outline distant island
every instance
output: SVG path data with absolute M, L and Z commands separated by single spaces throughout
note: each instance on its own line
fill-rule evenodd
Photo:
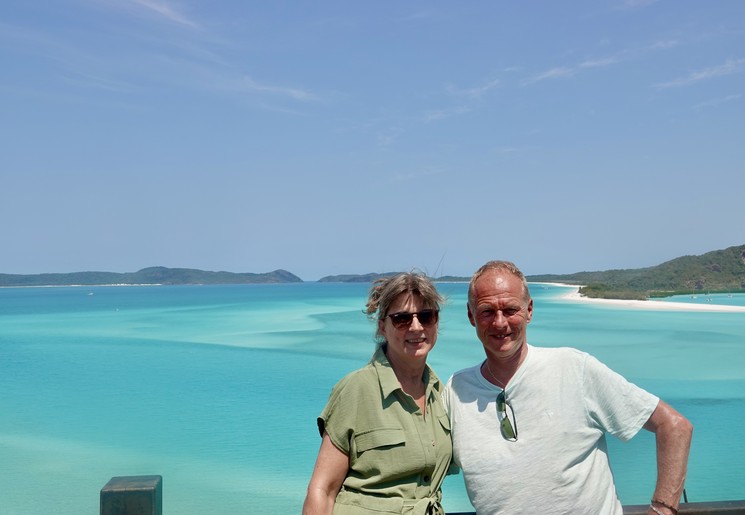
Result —
M 269 273 L 236 273 L 220 271 L 216 272 L 182 268 L 148 267 L 133 273 L 94 272 L 54 273 L 27 275 L 0 274 L 0 286 L 48 286 L 81 285 L 91 286 L 96 285 L 174 285 L 197 284 L 254 284 L 277 283 L 291 283 L 304 282 L 299 277 L 287 271 L 279 269 Z
M 400 272 L 387 272 L 385 273 L 350 274 L 332 275 L 323 277 L 317 281 L 320 282 L 333 282 L 356 283 L 371 283 L 378 279 L 388 277 L 395 275 Z
M 683 256 L 652 267 L 576 273 L 559 275 L 555 274 L 531 275 L 526 277 L 529 282 L 550 282 L 576 285 L 580 285 L 579 294 L 593 298 L 643 300 L 684 294 L 703 293 L 745 293 L 745 244 L 714 251 L 698 256 Z M 380 274 L 348 275 L 327 276 L 318 281 L 322 282 L 371 282 L 378 278 L 393 275 L 394 271 Z M 440 282 L 453 282 L 470 281 L 470 277 L 444 276 L 433 280 Z
M 549 282 L 578 285 L 580 294 L 588 297 L 597 298 L 641 300 L 684 294 L 703 293 L 745 293 L 745 244 L 696 256 L 683 256 L 652 267 L 576 273 L 559 275 L 555 274 L 531 275 L 526 278 L 531 282 Z M 205 271 L 196 269 L 158 267 L 147 268 L 131 273 L 95 272 L 53 273 L 26 275 L 0 274 L 0 287 L 36 286 L 101 285 L 161 285 L 302 283 L 302 279 L 288 271 L 280 269 L 265 273 L 242 273 Z M 399 272 L 333 275 L 321 278 L 318 282 L 369 283 L 383 277 L 394 275 Z M 443 276 L 432 280 L 439 282 L 469 282 L 471 277 Z
M 322 277 L 318 282 L 336 282 L 359 283 L 370 283 L 378 279 L 392 276 L 401 272 L 386 272 L 384 273 L 350 274 L 334 275 Z M 447 276 L 440 276 L 439 278 L 431 278 L 437 282 L 469 282 L 471 277 Z

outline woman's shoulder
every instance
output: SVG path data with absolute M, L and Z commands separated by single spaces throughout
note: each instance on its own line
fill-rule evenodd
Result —
M 370 385 L 379 382 L 375 368 L 371 363 L 366 364 L 366 365 L 347 374 L 338 381 L 333 388 L 332 391 L 336 392 L 356 390 L 362 388 L 366 389 L 370 387 Z
M 351 372 L 338 381 L 332 389 L 328 402 L 320 417 L 326 419 L 333 417 L 347 421 L 341 425 L 352 424 L 358 413 L 360 406 L 378 402 L 380 395 L 380 387 L 374 368 L 370 364 Z

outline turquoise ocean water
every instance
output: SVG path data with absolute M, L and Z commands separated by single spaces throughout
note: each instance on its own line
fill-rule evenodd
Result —
M 99 491 L 112 476 L 158 474 L 164 477 L 164 513 L 184 515 L 263 513 L 299 513 L 320 441 L 315 422 L 333 384 L 346 373 L 363 365 L 373 352 L 372 325 L 362 313 L 368 285 L 307 283 L 282 285 L 215 286 L 14 288 L 0 289 L 0 515 L 98 514 Z M 691 501 L 745 499 L 745 314 L 640 310 L 575 303 L 560 299 L 566 288 L 547 285 L 531 285 L 536 304 L 528 341 L 537 346 L 570 345 L 592 353 L 611 367 L 666 400 L 695 423 L 695 433 L 686 488 Z M 484 354 L 465 316 L 466 284 L 440 284 L 449 301 L 443 310 L 439 340 L 429 360 L 444 381 L 455 370 L 480 362 Z M 611 459 L 622 503 L 648 503 L 655 476 L 653 436 L 644 431 L 627 444 L 609 439 Z M 444 505 L 448 511 L 470 510 L 459 475 L 446 480 Z M 745 305 L 745 295 L 713 295 L 705 302 Z M 682 297 L 679 302 L 699 300 Z

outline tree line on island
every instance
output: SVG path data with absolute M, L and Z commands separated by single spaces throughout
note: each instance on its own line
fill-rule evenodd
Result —
M 705 292 L 712 293 L 745 293 L 745 244 L 714 251 L 698 256 L 683 256 L 652 267 L 633 269 L 623 269 L 565 274 L 547 274 L 526 276 L 529 282 L 549 282 L 580 285 L 580 294 L 590 297 L 599 298 L 645 300 L 649 298 Z M 378 278 L 394 274 L 394 272 L 384 274 L 342 275 L 323 277 L 320 282 L 369 282 Z M 439 282 L 469 282 L 471 277 L 445 276 L 433 279 Z
M 198 284 L 255 284 L 304 282 L 299 277 L 285 270 L 280 269 L 266 273 L 237 273 L 221 271 L 217 272 L 183 268 L 170 268 L 157 266 L 145 268 L 132 273 L 96 272 L 52 273 L 29 275 L 0 274 L 0 286 L 49 286 L 82 285 L 88 286 L 101 285 L 175 285 Z
M 683 256 L 652 267 L 563 274 L 530 275 L 526 278 L 531 282 L 550 282 L 581 285 L 580 294 L 594 298 L 639 299 L 696 293 L 745 293 L 745 244 L 709 252 L 698 256 Z M 265 273 L 250 273 L 216 272 L 182 268 L 150 267 L 133 273 L 89 272 L 36 274 L 32 275 L 0 274 L 0 286 L 127 285 L 243 284 L 299 283 L 304 281 L 290 272 L 280 269 Z M 321 278 L 318 282 L 369 283 L 379 278 L 392 275 L 398 272 L 334 275 Z M 432 279 L 439 282 L 468 282 L 470 277 L 443 276 Z
M 529 281 L 540 282 L 556 282 L 581 285 L 580 294 L 595 298 L 630 299 L 640 300 L 698 293 L 745 293 L 745 244 L 721 250 L 712 251 L 698 256 L 683 256 L 648 268 L 612 270 L 597 272 L 582 272 L 565 275 L 539 275 L 528 277 Z

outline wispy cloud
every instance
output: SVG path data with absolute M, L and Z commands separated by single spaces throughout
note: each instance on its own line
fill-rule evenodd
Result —
M 119 102 L 129 98 L 138 103 L 154 90 L 198 90 L 221 94 L 228 94 L 242 101 L 248 99 L 251 106 L 293 113 L 292 108 L 300 103 L 319 101 L 318 95 L 300 87 L 277 84 L 269 80 L 254 77 L 237 71 L 239 67 L 211 52 L 210 48 L 196 41 L 179 46 L 166 47 L 157 39 L 143 39 L 145 46 L 132 46 L 127 53 L 118 54 L 114 60 L 104 51 L 64 34 L 12 26 L 0 23 L 0 42 L 6 43 L 27 61 L 29 70 L 43 70 L 46 81 L 29 83 L 28 90 L 41 90 L 56 87 L 55 95 L 76 95 L 76 91 L 85 95 L 93 92 L 108 93 L 111 102 Z M 15 82 L 23 83 L 27 78 L 22 74 L 18 74 Z M 272 101 L 288 105 L 273 106 Z
M 225 47 L 226 43 L 187 14 L 182 3 L 175 0 L 94 0 L 110 9 L 125 9 L 131 14 L 147 15 L 163 21 L 199 30 L 199 38 L 194 38 L 191 32 L 180 37 L 160 36 L 160 32 L 138 34 L 138 39 L 147 53 L 129 57 L 127 63 L 137 62 L 138 72 L 148 68 L 152 72 L 144 74 L 150 84 L 155 84 L 159 87 L 198 89 L 251 97 L 254 102 L 264 100 L 271 102 L 271 98 L 307 102 L 318 100 L 317 96 L 305 89 L 277 84 L 235 71 L 242 68 L 215 50 L 215 41 L 220 43 L 217 48 Z M 94 70 L 89 73 L 88 86 L 103 89 L 125 91 L 124 84 L 119 84 L 113 79 L 106 80 L 104 73 Z M 134 77 L 141 76 L 120 64 L 115 70 L 105 69 L 117 77 L 130 75 Z M 260 103 L 270 110 L 294 112 L 291 107 L 283 106 L 278 107 Z M 92 54 L 97 55 L 94 48 Z
M 619 51 L 612 55 L 602 57 L 590 58 L 573 65 L 560 66 L 554 67 L 523 80 L 521 84 L 526 85 L 549 80 L 568 79 L 573 77 L 584 71 L 614 66 L 645 55 L 650 51 L 670 49 L 679 46 L 680 42 L 676 40 L 663 40 L 654 43 L 642 49 Z M 741 60 L 737 60 L 738 66 Z
M 680 42 L 677 40 L 663 40 L 665 41 L 660 41 L 653 43 L 649 48 L 653 50 L 660 49 L 668 49 L 673 48 L 679 46 Z
M 244 76 L 241 81 L 241 88 L 244 90 L 273 94 L 291 98 L 300 101 L 311 101 L 316 100 L 316 96 L 306 90 L 295 88 L 265 84 L 260 83 L 250 77 Z
M 463 114 L 470 112 L 472 109 L 466 106 L 460 106 L 458 107 L 435 110 L 431 110 L 424 113 L 423 120 L 425 123 L 429 123 L 435 121 Z
M 198 28 L 199 26 L 196 22 L 189 18 L 171 3 L 159 0 L 134 0 L 135 3 L 167 19 L 168 21 L 194 28 Z
M 379 146 L 383 147 L 387 147 L 393 145 L 400 134 L 404 133 L 404 129 L 399 127 L 391 127 L 383 132 L 378 134 L 377 138 Z
M 652 86 L 659 89 L 685 86 L 718 77 L 730 75 L 742 71 L 745 66 L 745 59 L 742 58 L 738 59 L 730 59 L 720 65 L 692 72 L 686 76 L 677 78 L 670 81 L 656 84 Z
M 404 182 L 422 178 L 436 175 L 440 175 L 445 172 L 441 170 L 433 170 L 425 170 L 395 174 L 391 179 L 391 182 Z
M 115 93 L 122 93 L 129 94 L 137 89 L 131 84 L 109 77 L 94 75 L 84 72 L 75 73 L 71 71 L 64 75 L 61 80 L 75 87 L 91 89 L 97 89 Z
M 633 9 L 639 8 L 643 8 L 649 6 L 658 2 L 660 0 L 624 0 L 623 5 L 624 8 Z
M 491 79 L 474 87 L 466 88 L 459 88 L 451 84 L 445 85 L 445 91 L 450 95 L 458 98 L 459 105 L 438 109 L 431 109 L 424 112 L 421 119 L 425 123 L 429 123 L 448 118 L 461 115 L 473 111 L 473 106 L 477 104 L 479 100 L 483 96 L 500 85 L 500 79 Z
M 578 66 L 578 68 L 597 68 L 609 66 L 614 64 L 618 62 L 618 59 L 614 57 L 609 57 L 605 58 L 595 59 L 591 59 L 581 62 Z
M 508 154 L 512 154 L 522 152 L 526 150 L 524 148 L 514 147 L 500 147 L 495 149 L 495 153 L 503 155 Z
M 499 79 L 493 79 L 484 84 L 471 88 L 459 89 L 452 85 L 448 85 L 446 89 L 448 93 L 459 96 L 465 96 L 473 98 L 478 98 L 499 86 L 500 82 Z
M 121 75 L 121 62 L 116 67 L 112 66 L 111 61 L 75 41 L 50 31 L 38 30 L 34 28 L 18 27 L 0 24 L 0 41 L 9 43 L 8 48 L 12 48 L 24 58 L 27 70 L 41 70 L 45 77 L 45 81 L 29 83 L 29 89 L 45 89 L 52 85 L 57 85 L 56 80 L 76 88 L 96 89 L 119 93 L 135 91 L 137 87 Z M 23 81 L 26 73 L 18 73 L 16 79 Z
M 523 84 L 529 84 L 547 80 L 566 78 L 572 77 L 576 72 L 576 68 L 566 67 L 556 67 L 548 70 L 523 81 Z
M 700 103 L 694 106 L 695 109 L 700 109 L 711 108 L 716 107 L 723 104 L 738 100 L 742 98 L 742 94 L 733 94 L 721 98 L 711 99 Z

